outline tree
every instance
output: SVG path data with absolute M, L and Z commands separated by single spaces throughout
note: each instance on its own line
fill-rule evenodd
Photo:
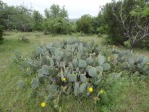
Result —
M 51 9 L 45 9 L 45 13 L 46 19 L 44 21 L 44 30 L 49 33 L 54 34 L 66 34 L 70 33 L 71 29 L 71 25 L 67 18 L 68 16 L 68 15 L 67 11 L 63 5 L 62 9 L 59 5 L 54 4 L 49 8 Z
M 51 9 L 45 9 L 45 12 L 44 10 L 46 18 L 58 18 L 56 17 L 67 18 L 68 17 L 68 13 L 64 6 L 63 6 L 61 9 L 59 5 L 54 4 L 49 8 Z
M 0 21 L 4 21 L 0 24 L 4 27 L 5 30 L 11 30 L 15 29 L 21 31 L 32 31 L 33 24 L 32 17 L 32 11 L 24 6 L 19 6 L 15 7 L 13 6 L 9 6 L 6 4 L 0 1 Z
M 3 39 L 3 29 L 1 25 L 0 26 L 0 45 Z
M 128 40 L 130 43 L 132 47 L 134 47 L 138 45 L 138 43 L 139 43 L 143 40 L 149 38 L 149 5 L 145 4 L 142 6 L 136 6 L 136 8 L 131 11 L 130 14 L 134 19 L 134 23 L 136 23 L 131 27 L 133 28 L 129 28 L 129 26 L 128 26 L 124 23 L 123 22 L 124 26 L 123 25 L 124 29 L 126 26 L 126 33 L 125 35 L 129 38 Z M 130 31 L 127 30 L 131 29 L 130 30 Z
M 91 16 L 89 15 L 85 15 L 81 16 L 81 18 L 76 22 L 77 28 L 77 30 L 80 32 L 82 32 L 86 34 L 91 34 L 93 31 L 93 21 Z
M 59 14 L 61 16 L 59 17 L 66 18 L 68 17 L 68 13 L 66 9 L 65 10 L 65 6 L 63 6 Z
M 37 31 L 41 31 L 43 28 L 42 29 L 43 18 L 41 14 L 37 11 L 33 11 L 33 29 Z
M 50 18 L 46 19 L 45 23 L 44 21 L 44 26 L 45 30 L 49 32 L 51 34 L 66 34 L 70 33 L 71 29 L 71 25 L 69 21 L 63 18 L 58 17 L 56 18 L 52 18 L 54 19 Z
M 120 4 L 119 4 L 120 2 L 118 1 L 117 3 L 113 2 L 111 3 L 107 3 L 102 9 L 98 17 L 102 18 L 103 17 L 102 21 L 103 20 L 104 21 L 102 25 L 102 27 L 105 26 L 107 26 L 106 32 L 108 36 L 107 41 L 113 44 L 118 44 L 122 45 L 127 39 L 125 39 L 125 37 L 123 35 L 123 28 L 122 28 L 120 23 L 118 22 L 117 21 L 114 16 L 111 10 L 112 10 L 112 7 L 114 3 L 115 5 L 115 11 L 117 12 L 119 9 Z
M 31 10 L 26 8 L 27 7 L 22 6 L 18 6 L 17 8 L 16 6 L 16 10 L 19 10 L 17 11 L 17 15 L 18 16 L 14 15 L 13 16 L 15 19 L 14 18 L 15 27 L 17 30 L 24 31 L 24 32 L 28 31 L 32 31 L 33 30 L 33 26 L 32 11 Z M 15 18 L 14 16 L 15 16 L 17 17 Z
M 149 6 L 145 1 L 135 0 L 124 0 L 122 1 L 118 1 L 116 2 L 114 1 L 111 3 L 106 4 L 103 11 L 105 21 L 108 27 L 107 31 L 110 41 L 114 43 L 123 45 L 124 44 L 130 47 L 134 47 L 140 44 L 137 43 L 141 43 L 141 41 L 149 37 L 149 18 L 148 20 L 149 14 L 149 10 L 148 6 Z
M 1 1 L 0 2 L 0 45 L 3 40 L 3 36 L 4 24 L 5 26 L 4 21 L 4 17 L 3 19 L 4 15 L 3 11 L 4 9 L 7 5 Z
M 4 12 L 4 10 L 7 6 L 7 4 L 6 4 L 1 1 L 0 2 L 0 22 L 1 28 L 3 26 L 4 28 L 5 24 L 5 20 L 4 22 L 6 16 Z
M 50 18 L 50 14 L 48 10 L 49 9 L 45 9 L 44 11 L 45 15 L 46 18 Z

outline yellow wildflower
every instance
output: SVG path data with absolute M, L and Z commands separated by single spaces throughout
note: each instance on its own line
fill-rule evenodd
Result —
M 89 87 L 88 90 L 89 92 L 93 92 L 93 88 L 91 87 Z
M 41 107 L 45 107 L 46 106 L 46 102 L 42 102 L 41 105 Z
M 65 77 L 61 79 L 64 83 L 67 79 Z

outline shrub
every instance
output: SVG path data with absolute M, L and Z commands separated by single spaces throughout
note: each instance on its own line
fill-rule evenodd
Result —
M 71 30 L 71 26 L 70 22 L 66 19 L 62 18 L 58 17 L 60 18 L 56 18 L 52 19 L 54 18 L 49 18 L 44 21 L 44 34 L 69 34 Z
M 1 24 L 0 26 L 0 44 L 2 42 L 3 38 L 3 30 Z
M 102 34 L 106 34 L 107 26 L 101 26 L 97 28 L 97 32 Z
M 82 32 L 86 34 L 92 34 L 94 29 L 92 23 L 93 25 L 93 21 L 91 16 L 89 15 L 83 15 L 79 20 L 78 19 L 76 23 L 77 27 L 77 30 L 80 32 Z
M 18 41 L 21 42 L 25 43 L 29 43 L 29 39 L 26 37 L 29 35 L 20 35 Z

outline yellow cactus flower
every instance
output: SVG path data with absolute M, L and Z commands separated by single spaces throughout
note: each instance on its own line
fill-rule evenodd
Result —
M 64 83 L 67 79 L 65 77 L 61 79 Z
M 89 92 L 93 92 L 93 87 L 89 87 L 88 90 Z
M 46 106 L 46 102 L 42 102 L 41 105 L 41 107 L 45 107 Z
M 102 88 L 99 92 L 99 94 L 103 94 L 105 92 Z

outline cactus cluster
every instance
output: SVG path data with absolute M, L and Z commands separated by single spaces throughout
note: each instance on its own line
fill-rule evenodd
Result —
M 113 60 L 115 63 L 114 67 L 118 69 L 119 70 L 123 71 L 125 70 L 129 71 L 132 76 L 132 74 L 137 75 L 149 75 L 149 59 L 148 57 L 137 54 L 133 54 L 133 52 L 129 50 L 125 51 L 121 51 L 116 49 L 113 49 L 112 52 L 113 56 Z
M 82 42 L 74 38 L 70 41 L 66 41 L 54 43 L 49 43 L 45 45 L 39 46 L 33 51 L 33 55 L 30 57 L 25 57 L 25 59 L 22 59 L 21 63 L 21 68 L 26 74 L 34 76 L 31 82 L 31 86 L 33 89 L 37 89 L 39 85 L 40 82 L 48 79 L 49 83 L 52 87 L 56 87 L 57 90 L 62 89 L 64 93 L 74 93 L 76 96 L 80 94 L 84 93 L 88 95 L 92 93 L 87 90 L 88 87 L 94 87 L 94 86 L 99 84 L 102 78 L 102 74 L 107 71 L 111 69 L 111 67 L 110 63 L 106 61 L 106 57 L 103 54 L 101 49 L 93 42 L 88 43 Z M 49 91 L 50 96 L 54 96 L 53 92 Z M 36 76 L 33 74 L 37 74 Z M 18 81 L 21 82 L 22 85 L 22 81 Z
M 50 86 L 48 99 L 57 95 L 57 92 L 62 93 L 68 94 L 72 94 L 72 93 L 77 96 L 80 95 L 90 95 L 92 91 L 93 93 L 93 88 L 95 88 L 104 80 L 106 80 L 106 76 L 110 75 L 111 74 L 123 74 L 123 72 L 129 72 L 129 74 L 148 74 L 149 72 L 149 64 L 148 66 L 149 58 L 138 55 L 133 55 L 131 51 L 121 51 L 114 49 L 105 50 L 105 48 L 103 47 L 98 46 L 95 42 L 85 43 L 74 38 L 70 41 L 65 41 L 61 42 L 49 43 L 45 45 L 39 46 L 35 49 L 32 56 L 27 58 L 26 57 L 21 59 L 21 55 L 19 57 L 21 68 L 26 74 L 34 76 L 31 82 L 31 86 L 33 89 L 37 89 L 39 87 L 40 83 L 47 81 Z M 21 80 L 17 83 L 24 86 L 23 81 Z

